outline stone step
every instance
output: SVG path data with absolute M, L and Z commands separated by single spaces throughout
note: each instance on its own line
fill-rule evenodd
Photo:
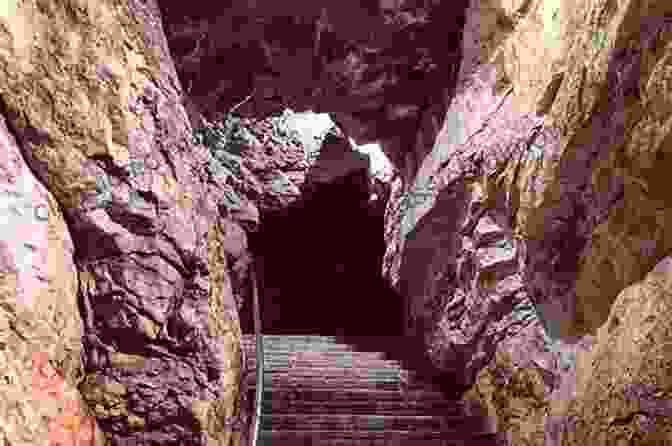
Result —
M 269 348 L 265 344 L 264 348 L 264 352 L 268 357 L 286 355 L 298 356 L 305 355 L 313 356 L 317 353 L 329 357 L 336 355 L 348 358 L 366 359 L 383 361 L 388 360 L 383 352 L 361 352 L 330 346 L 321 348 L 317 347 L 294 348 L 291 346 L 279 346 L 273 349 Z M 250 347 L 245 347 L 246 350 L 256 353 L 256 347 Z
M 292 365 L 305 365 L 334 366 L 340 368 L 352 367 L 357 368 L 365 367 L 372 368 L 401 368 L 401 364 L 396 361 L 387 360 L 359 355 L 329 354 L 325 354 L 320 352 L 302 353 L 296 353 L 288 352 L 271 354 L 271 353 L 264 351 L 264 363 L 283 365 L 287 366 Z M 246 363 L 248 366 L 256 366 L 256 358 L 248 357 Z
M 381 351 L 368 351 L 377 345 L 384 350 L 389 342 L 403 342 L 394 338 L 359 340 L 359 346 L 367 346 L 365 351 L 339 341 L 335 337 L 317 336 L 274 336 L 264 336 L 264 389 L 261 410 L 260 427 L 257 445 L 290 446 L 306 445 L 317 446 L 407 445 L 430 446 L 495 446 L 495 442 L 481 431 L 486 424 L 481 417 L 467 416 L 461 403 L 450 400 L 438 389 L 438 384 L 425 375 L 411 370 Z M 246 384 L 252 397 L 256 389 L 256 344 L 254 336 L 245 335 L 242 347 L 245 351 Z
M 460 411 L 452 402 L 442 401 L 433 403 L 425 401 L 381 401 L 374 399 L 366 401 L 349 400 L 343 401 L 336 400 L 332 401 L 309 401 L 294 398 L 290 392 L 279 395 L 269 393 L 265 395 L 262 404 L 262 411 L 267 414 L 280 413 L 292 413 L 290 412 L 309 414 L 345 414 L 362 415 L 366 414 L 412 416 L 420 416 L 430 413 L 439 413 L 445 416 L 463 416 Z
M 263 335 L 263 341 L 265 350 L 271 350 L 287 348 L 293 350 L 305 350 L 309 347 L 313 350 L 320 350 L 324 349 L 338 351 L 354 351 L 353 347 L 347 344 L 338 342 L 335 337 L 322 337 L 316 336 L 312 337 L 300 336 L 287 336 Z M 254 336 L 244 335 L 241 344 L 244 347 L 254 348 L 257 345 Z
M 438 385 L 421 378 L 416 380 L 402 381 L 398 379 L 387 378 L 369 379 L 357 377 L 349 377 L 342 375 L 310 376 L 302 375 L 295 375 L 290 372 L 282 373 L 271 371 L 264 374 L 265 388 L 280 391 L 284 389 L 292 391 L 297 389 L 297 385 L 301 383 L 310 384 L 312 391 L 323 389 L 335 389 L 335 391 L 391 391 L 406 394 L 418 391 L 431 392 L 446 399 L 445 395 L 441 393 Z M 248 373 L 245 378 L 246 385 L 250 388 L 256 388 L 256 373 Z
M 388 437 L 388 438 L 369 439 L 365 440 L 361 439 L 335 438 L 315 438 L 303 437 L 299 439 L 293 438 L 277 438 L 273 436 L 258 439 L 257 446 L 404 446 L 408 443 L 402 438 L 393 439 Z M 435 439 L 433 440 L 413 440 L 413 446 L 464 446 L 470 444 L 462 442 L 458 443 Z
M 270 361 L 283 362 L 293 362 L 297 363 L 306 362 L 314 362 L 324 364 L 338 364 L 344 367 L 352 367 L 364 365 L 372 365 L 378 367 L 395 366 L 399 367 L 399 362 L 379 358 L 380 354 L 349 352 L 303 352 L 288 351 L 280 352 L 271 352 L 264 350 L 264 359 L 265 363 Z M 251 365 L 256 365 L 256 350 L 248 352 L 247 363 Z
M 431 431 L 445 431 L 458 429 L 463 425 L 468 424 L 472 421 L 462 416 L 455 416 L 451 417 L 441 416 L 440 411 L 432 414 L 411 416 L 370 414 L 335 414 L 329 413 L 315 414 L 283 413 L 279 414 L 273 413 L 263 415 L 261 419 L 261 427 L 265 430 L 282 430 L 303 431 L 316 430 L 343 431 L 348 432 L 353 430 L 357 431 L 398 430 Z
M 284 343 L 270 343 L 264 339 L 264 349 L 266 352 L 289 351 L 297 352 L 306 351 L 334 352 L 353 353 L 367 353 L 365 352 L 358 352 L 352 347 L 347 345 L 331 343 L 332 342 L 312 344 L 300 342 L 296 343 L 292 342 Z M 256 342 L 251 343 L 243 343 L 243 348 L 256 349 Z M 381 354 L 381 352 L 367 352 L 373 354 Z
M 337 343 L 337 338 L 334 336 L 308 335 L 263 335 L 264 343 L 289 343 L 293 342 L 312 343 Z M 247 334 L 242 336 L 242 341 L 245 343 L 251 343 L 255 342 L 255 336 L 253 335 Z
M 353 431 L 349 432 L 324 430 L 319 431 L 262 430 L 259 434 L 258 445 L 263 446 L 290 446 L 309 445 L 330 446 L 336 444 L 358 446 L 368 445 L 392 446 L 396 445 L 403 446 L 419 445 L 424 446 L 482 446 L 475 442 L 476 438 L 467 438 L 452 431 L 447 432 L 437 431 L 397 431 L 391 430 L 383 431 Z M 490 443 L 481 443 L 494 445 L 490 439 Z
M 400 391 L 388 391 L 376 389 L 345 389 L 341 387 L 323 388 L 318 389 L 297 387 L 285 388 L 280 387 L 270 390 L 265 388 L 264 397 L 268 394 L 279 401 L 287 399 L 319 403 L 340 403 L 351 402 L 355 404 L 367 404 L 373 401 L 388 404 L 415 404 L 424 403 L 431 405 L 448 404 L 460 411 L 463 404 L 459 401 L 448 401 L 440 392 L 423 389 L 416 389 Z
M 389 365 L 382 367 L 377 367 L 373 366 L 367 367 L 360 366 L 356 367 L 349 367 L 345 365 L 329 363 L 321 365 L 317 362 L 313 368 L 310 364 L 304 363 L 287 364 L 279 361 L 272 361 L 264 360 L 265 374 L 291 374 L 297 376 L 343 376 L 356 377 L 365 380 L 385 380 L 391 378 L 405 382 L 421 381 L 427 384 L 431 384 L 431 380 L 425 377 L 420 373 L 412 371 L 406 370 L 398 366 Z M 250 366 L 248 362 L 248 373 L 256 372 L 256 364 Z
M 398 380 L 391 379 L 381 380 L 365 380 L 354 378 L 340 377 L 300 376 L 288 374 L 277 374 L 272 373 L 264 375 L 264 387 L 276 390 L 283 388 L 287 389 L 308 387 L 312 389 L 341 388 L 351 390 L 377 390 L 400 391 L 400 384 Z M 253 381 L 256 381 L 256 376 L 253 375 L 246 378 L 248 386 L 253 387 Z
M 358 345 L 349 344 L 334 337 L 320 336 L 288 336 L 264 335 L 263 338 L 265 352 L 286 350 L 298 352 L 302 351 L 349 352 L 367 355 L 374 355 L 385 358 L 385 352 L 389 347 L 398 350 L 405 345 L 409 345 L 407 348 L 411 348 L 408 339 L 401 337 L 363 337 L 357 338 Z M 256 344 L 255 337 L 251 335 L 244 335 L 241 343 L 244 349 L 256 349 Z M 367 348 L 359 347 L 367 345 Z
M 360 368 L 338 367 L 332 364 L 327 367 L 322 368 L 318 367 L 313 368 L 305 365 L 284 367 L 264 361 L 264 373 L 267 375 L 289 375 L 299 377 L 340 377 L 356 379 L 360 379 L 366 381 L 377 381 L 381 382 L 390 380 L 399 381 L 401 369 L 397 368 Z

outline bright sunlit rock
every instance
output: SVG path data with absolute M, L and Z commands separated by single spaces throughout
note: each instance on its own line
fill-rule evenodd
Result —
M 301 133 L 304 141 L 304 145 L 309 145 L 314 144 L 314 138 L 320 135 L 328 129 L 334 124 L 328 114 L 324 113 L 317 114 L 309 111 L 300 113 L 295 113 L 290 109 L 286 109 L 285 114 L 288 124 Z M 362 153 L 369 155 L 371 162 L 370 171 L 372 175 L 383 180 L 387 180 L 392 176 L 393 170 L 392 165 L 386 155 L 383 153 L 379 144 L 375 144 L 357 145 L 351 137 L 350 142 L 353 148 Z

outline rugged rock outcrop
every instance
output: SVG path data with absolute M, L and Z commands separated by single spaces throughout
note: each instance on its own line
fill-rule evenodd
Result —
M 227 2 L 226 7 L 203 1 L 185 3 L 160 1 L 168 40 L 180 78 L 188 95 L 188 108 L 212 119 L 233 108 L 242 115 L 259 117 L 280 112 L 286 107 L 299 111 L 310 109 L 331 114 L 335 122 L 360 144 L 380 141 L 385 152 L 397 167 L 408 165 L 411 173 L 417 168 L 416 164 L 430 149 L 444 116 L 446 101 L 444 91 L 452 86 L 457 72 L 464 8 L 468 1 L 371 1 L 349 0 L 334 2 L 326 0 L 307 2 L 296 0 L 278 3 L 241 0 Z M 419 138 L 423 140 L 418 153 L 408 150 Z
M 192 130 L 180 102 L 180 86 L 164 37 L 160 15 L 154 2 L 80 2 L 12 2 L 3 7 L 0 85 L 2 100 L 3 187 L 17 181 L 36 186 L 34 207 L 45 206 L 50 192 L 49 217 L 55 233 L 50 240 L 47 225 L 29 210 L 13 233 L 2 233 L 32 251 L 33 265 L 19 258 L 27 252 L 3 248 L 3 351 L 2 434 L 5 444 L 92 444 L 94 427 L 81 410 L 72 386 L 76 385 L 111 444 L 229 444 L 239 437 L 226 422 L 235 420 L 240 362 L 240 329 L 227 271 L 225 237 L 235 223 L 219 214 L 228 187 L 207 176 L 208 150 L 192 142 Z M 34 360 L 35 380 L 30 386 L 30 359 Z M 78 375 L 80 349 L 83 353 L 83 374 Z M 66 437 L 67 430 L 80 431 L 80 438 Z M 11 272 L 13 264 L 25 269 Z
M 502 9 L 493 2 L 473 2 L 467 10 L 460 72 L 440 136 L 409 184 L 399 180 L 394 186 L 387 218 L 385 272 L 409 300 L 406 310 L 408 333 L 422 333 L 435 363 L 443 369 L 463 371 L 465 385 L 476 383 L 469 396 L 491 410 L 512 444 L 614 444 L 618 429 L 628 430 L 632 444 L 652 444 L 653 438 L 671 440 L 665 426 L 665 414 L 652 404 L 619 406 L 617 392 L 605 394 L 595 403 L 593 389 L 612 384 L 598 363 L 583 363 L 587 388 L 577 385 L 577 357 L 601 351 L 603 359 L 626 347 L 650 348 L 621 333 L 621 347 L 595 334 L 622 305 L 629 305 L 623 324 L 635 323 L 644 300 L 614 305 L 618 291 L 638 280 L 669 252 L 667 192 L 660 172 L 668 168 L 669 74 L 670 28 L 667 3 L 657 1 L 648 4 L 589 2 L 523 2 Z M 644 373 L 634 374 L 626 382 L 653 395 L 666 389 L 665 383 L 650 384 Z M 547 415 L 554 401 L 573 400 L 559 405 L 584 412 Z M 632 421 L 641 416 L 651 421 L 646 428 Z
M 590 443 L 601 445 L 628 442 L 632 444 L 669 444 L 672 433 L 672 396 L 670 392 L 671 340 L 667 316 L 670 311 L 670 288 L 672 284 L 672 259 L 667 255 L 642 279 L 621 291 L 613 304 L 607 321 L 598 329 L 593 349 L 589 352 L 579 352 L 576 359 L 576 367 L 571 380 L 565 380 L 552 404 L 550 414 L 546 422 L 546 445 L 566 444 L 575 445 Z
M 73 262 L 74 246 L 60 209 L 52 194 L 34 177 L 25 163 L 16 140 L 9 131 L 4 115 L 0 120 L 0 256 L 0 399 L 0 436 L 5 444 L 20 445 L 44 444 L 47 438 L 67 444 L 102 445 L 104 438 L 94 418 L 82 400 L 76 386 L 83 376 L 81 357 L 82 322 L 78 310 L 77 287 L 77 271 Z
M 366 22 L 371 35 L 359 35 L 357 26 L 339 29 L 339 14 L 320 4 L 296 15 L 296 22 L 259 15 L 258 23 L 274 23 L 268 33 L 241 32 L 241 39 L 254 42 L 241 50 L 261 46 L 259 65 L 267 68 L 267 76 L 253 74 L 248 80 L 249 91 L 268 86 L 267 101 L 256 95 L 246 103 L 250 113 L 273 109 L 272 99 L 332 112 L 334 119 L 358 141 L 378 140 L 401 174 L 394 185 L 387 216 L 385 272 L 406 302 L 407 334 L 423 336 L 438 367 L 462 374 L 464 386 L 472 384 L 488 364 L 542 386 L 533 392 L 540 406 L 524 403 L 528 415 L 501 423 L 511 432 L 511 441 L 539 443 L 548 405 L 572 379 L 576 355 L 591 349 L 595 330 L 605 322 L 618 291 L 642 277 L 669 249 L 665 230 L 668 208 L 659 169 L 666 169 L 666 101 L 669 33 L 664 2 L 652 2 L 641 8 L 633 3 L 528 1 L 505 4 L 473 1 L 465 8 L 452 2 L 426 3 L 421 7 L 393 10 L 400 21 L 386 21 L 390 11 L 379 9 L 382 23 L 371 12 L 355 14 L 357 7 L 344 3 L 343 12 Z M 412 48 L 426 48 L 440 81 L 426 73 L 422 86 L 413 82 L 411 57 L 393 58 L 407 47 L 403 42 L 420 37 Z M 401 88 L 418 99 L 399 123 L 382 113 L 385 105 L 402 110 Z M 205 63 L 225 56 L 227 49 L 212 43 L 208 50 L 191 54 Z M 305 37 L 293 45 L 276 30 L 305 24 Z M 288 80 L 282 65 L 296 63 L 299 78 Z M 484 405 L 503 412 L 502 404 L 483 396 Z M 287 48 L 313 46 L 313 65 L 309 49 L 288 52 Z M 322 35 L 330 49 L 322 58 Z M 399 30 L 423 30 L 400 37 Z M 227 11 L 220 20 L 234 20 Z M 231 104 L 245 98 L 241 91 Z M 169 12 L 167 21 L 178 23 Z M 206 22 L 194 15 L 195 24 Z M 447 38 L 435 38 L 443 30 Z M 330 56 L 335 61 L 321 65 Z M 249 40 L 248 35 L 265 36 Z

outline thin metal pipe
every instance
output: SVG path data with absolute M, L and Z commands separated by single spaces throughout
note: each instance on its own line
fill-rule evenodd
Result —
M 256 266 L 257 262 L 255 261 L 252 266 L 251 271 L 251 275 L 253 298 L 253 309 L 254 327 L 256 342 L 256 382 L 255 409 L 251 425 L 250 440 L 251 446 L 256 446 L 258 437 L 261 414 L 262 401 L 263 397 L 263 370 L 264 366 L 263 357 L 263 339 L 261 333 L 261 323 L 259 302 L 256 275 Z

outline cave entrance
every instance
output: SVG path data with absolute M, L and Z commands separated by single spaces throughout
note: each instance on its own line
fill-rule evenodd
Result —
M 261 319 L 261 334 L 287 336 L 308 335 L 334 337 L 337 343 L 349 345 L 354 351 L 381 353 L 385 359 L 398 361 L 403 368 L 438 383 L 446 394 L 458 393 L 455 376 L 442 376 L 430 361 L 421 338 L 404 336 L 405 301 L 382 276 L 382 266 L 385 249 L 385 209 L 389 195 L 389 187 L 375 190 L 371 186 L 372 173 L 368 162 L 342 172 L 339 168 L 328 171 L 328 181 L 304 181 L 299 199 L 279 210 L 261 212 L 259 229 L 255 232 L 248 232 L 249 247 L 255 260 Z M 347 151 L 330 150 L 326 137 L 320 154 L 308 175 L 317 170 L 321 160 L 346 156 Z M 254 334 L 249 298 L 241 310 L 241 324 L 244 334 Z
M 382 262 L 385 248 L 384 237 L 384 207 L 370 203 L 369 179 L 367 170 L 362 169 L 348 174 L 331 182 L 312 187 L 310 191 L 305 191 L 301 199 L 281 211 L 262 215 L 259 232 L 250 235 L 250 242 L 258 267 L 258 280 L 263 334 L 364 335 L 400 335 L 402 327 L 403 302 L 381 276 Z

